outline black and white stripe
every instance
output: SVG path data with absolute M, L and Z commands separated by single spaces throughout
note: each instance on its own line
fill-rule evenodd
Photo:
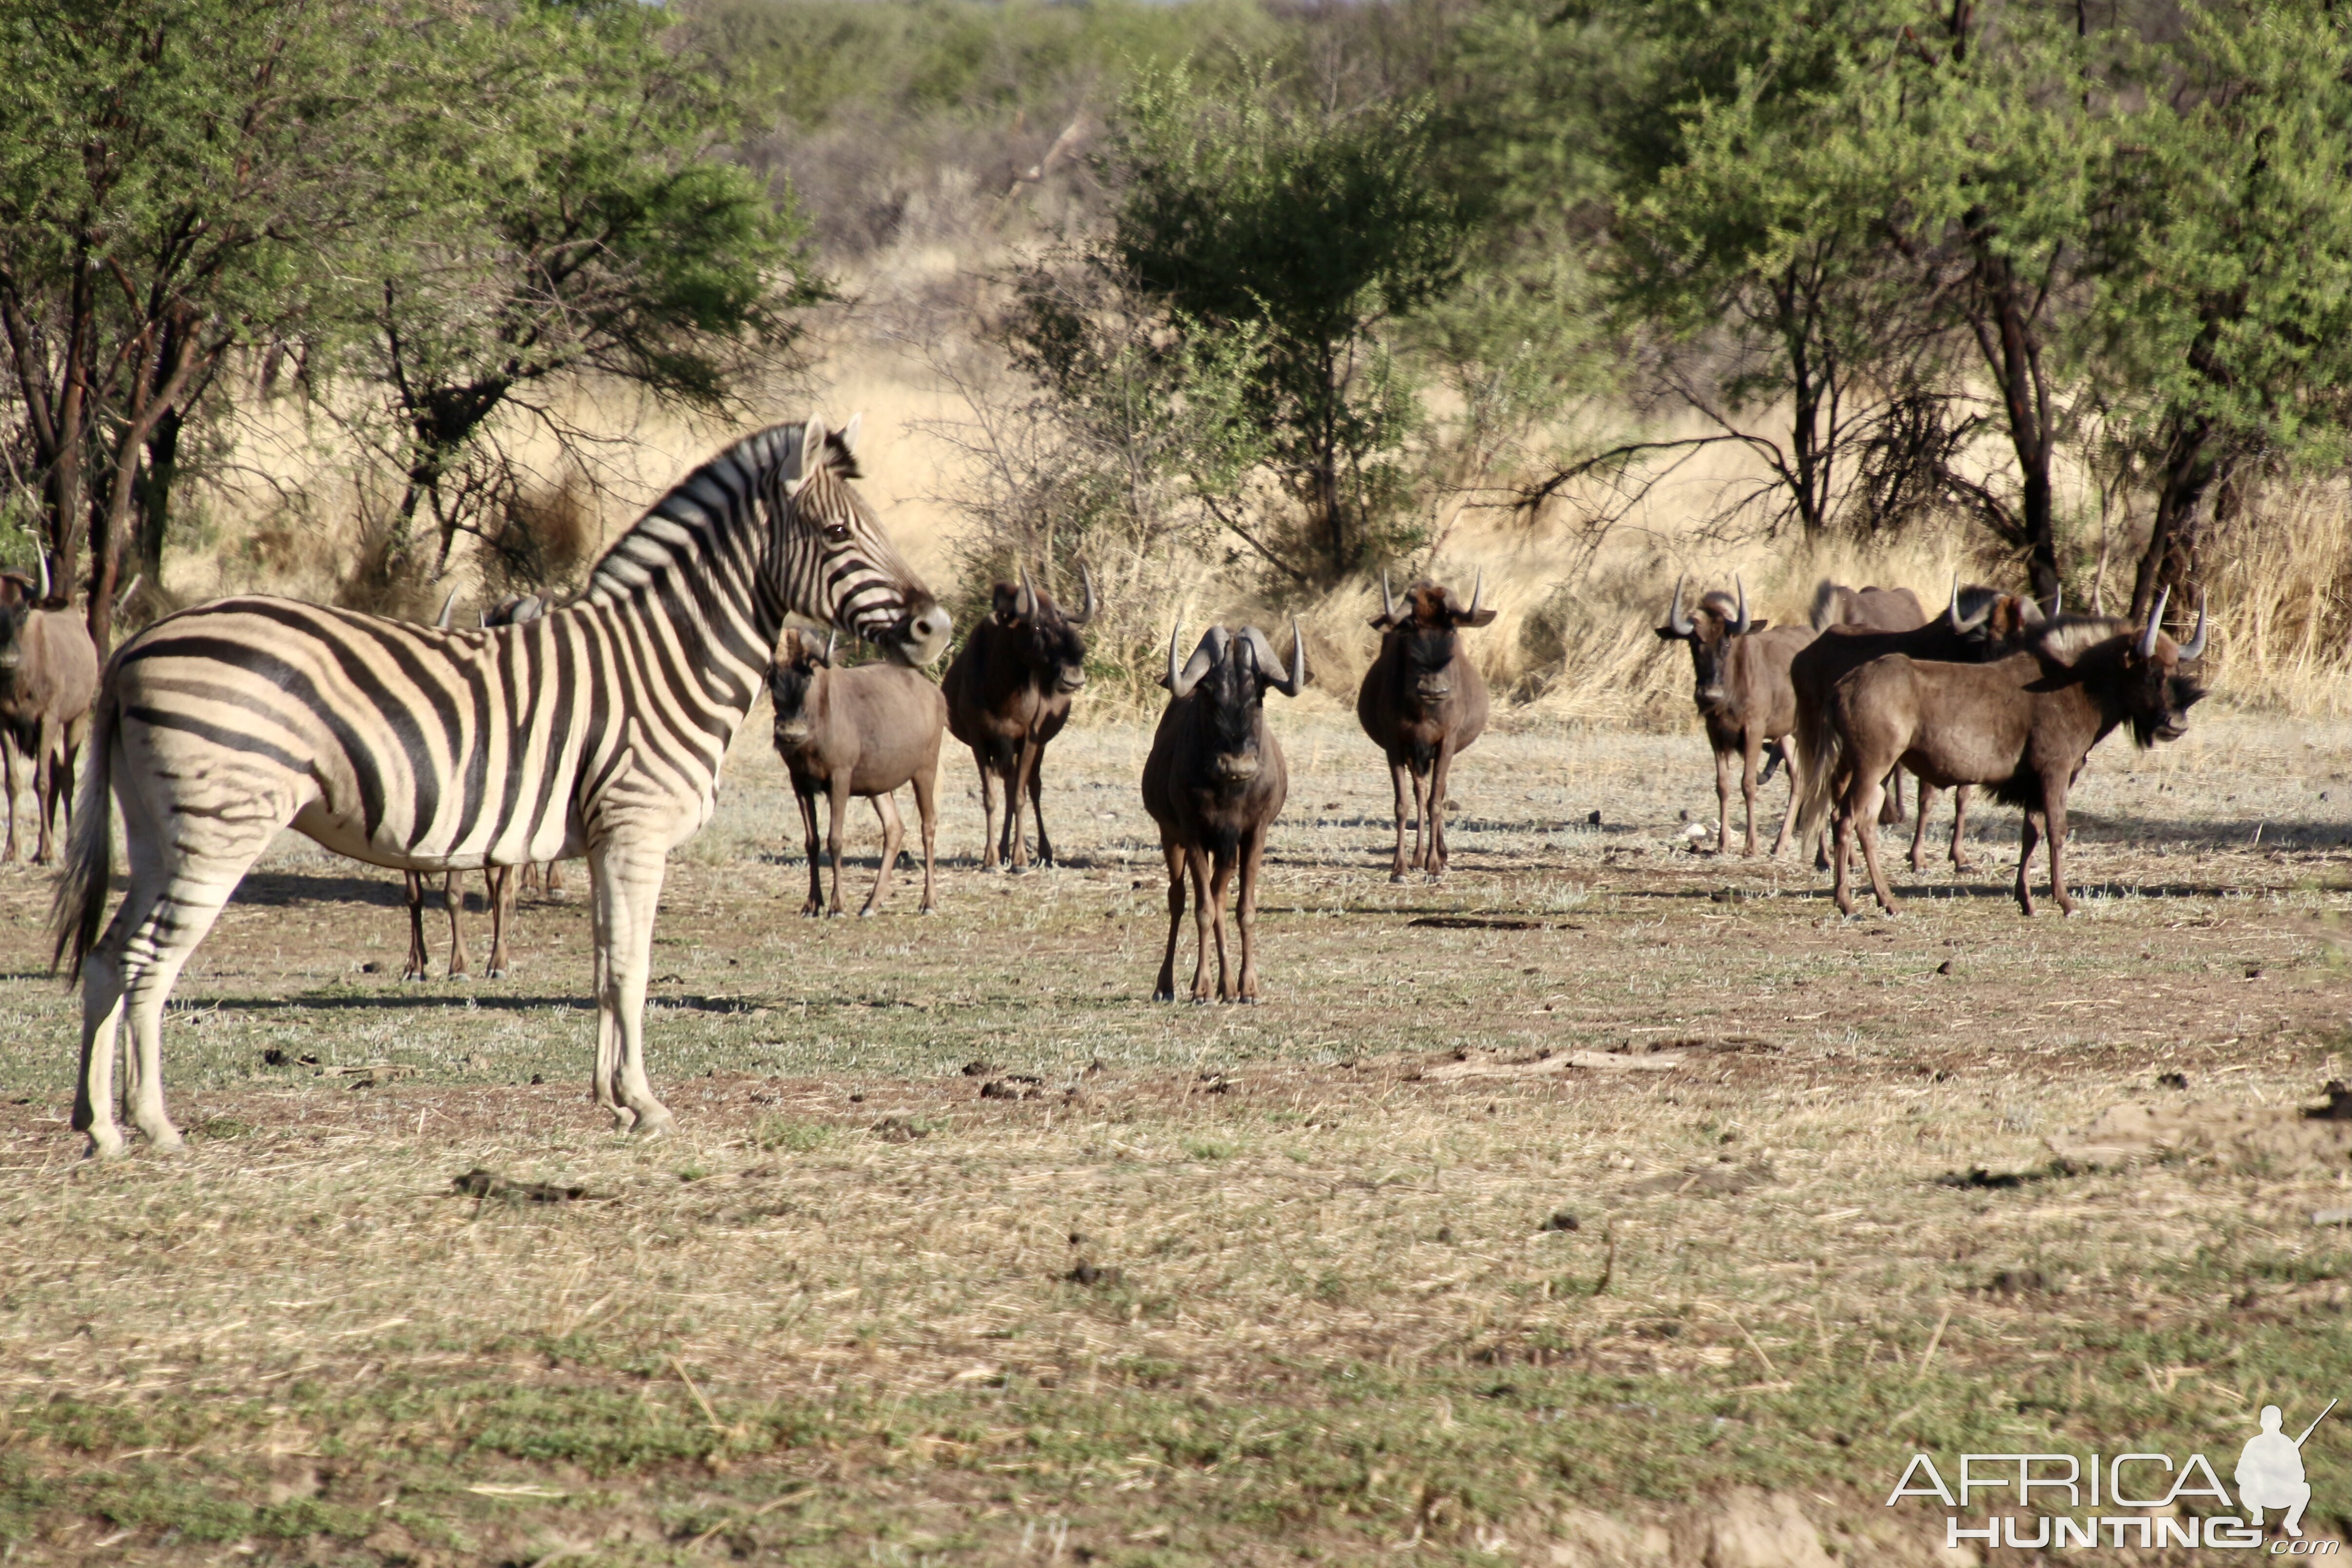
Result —
M 121 1152 L 112 1087 L 116 1030 L 127 1007 L 134 1047 L 126 1063 L 122 1101 L 131 1121 L 159 1145 L 178 1142 L 161 1099 L 157 1029 L 172 984 L 255 858 L 288 825 L 343 855 L 409 871 L 459 869 L 587 856 L 593 889 L 600 1036 L 595 1094 L 625 1125 L 655 1131 L 672 1120 L 645 1079 L 640 1024 L 653 918 L 667 852 L 708 822 L 726 748 L 751 704 L 787 613 L 824 620 L 918 664 L 944 644 L 949 619 L 903 562 L 852 486 L 856 421 L 832 436 L 815 420 L 752 435 L 687 478 L 605 554 L 579 601 L 520 626 L 453 631 L 275 598 L 231 598 L 162 620 L 117 652 L 100 696 L 85 799 L 58 907 L 58 942 L 84 979 L 84 1058 L 75 1120 L 101 1154 Z M 100 937 L 111 845 L 108 790 L 121 802 L 131 872 L 129 894 Z

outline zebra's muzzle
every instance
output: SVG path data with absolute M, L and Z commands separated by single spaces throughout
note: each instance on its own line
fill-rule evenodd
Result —
M 928 599 L 875 639 L 891 659 L 918 668 L 931 662 L 946 650 L 953 621 L 946 608 Z

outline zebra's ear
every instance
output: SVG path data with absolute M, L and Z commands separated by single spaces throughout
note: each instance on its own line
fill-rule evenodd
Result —
M 837 434 L 837 438 L 845 453 L 854 458 L 856 452 L 862 424 L 862 412 L 852 416 Z
M 827 430 L 822 416 L 813 414 L 803 426 L 797 460 L 786 481 L 787 494 L 796 492 L 825 460 L 824 450 Z

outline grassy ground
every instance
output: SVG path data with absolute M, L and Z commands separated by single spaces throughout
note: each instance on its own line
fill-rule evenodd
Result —
M 513 980 L 403 986 L 397 879 L 288 844 L 257 874 L 189 972 L 167 1031 L 167 1080 L 189 1152 L 96 1166 L 65 1127 L 78 1003 L 45 976 L 42 877 L 0 877 L 0 1553 L 16 1562 L 1272 1563 L 1276 1561 L 1792 1563 L 1936 1562 L 1942 1510 L 1881 1505 L 1912 1451 L 2206 1451 L 2223 1476 L 2265 1401 L 2300 1425 L 2352 1382 L 2352 1247 L 2312 1212 L 2352 1203 L 2341 1145 L 2284 1135 L 2103 1163 L 2053 1155 L 2106 1107 L 2145 1101 L 2191 1125 L 2310 1102 L 2352 1055 L 2340 922 L 2352 903 L 2352 731 L 2202 716 L 2187 742 L 2142 756 L 2111 741 L 2076 791 L 2077 918 L 2021 921 L 2006 895 L 2015 816 L 1985 813 L 1975 876 L 1904 876 L 1906 915 L 1839 921 L 1809 868 L 1691 853 L 1682 817 L 1712 818 L 1712 780 L 1696 740 L 1599 733 L 1493 734 L 1462 763 L 1454 870 L 1442 886 L 1388 884 L 1387 782 L 1350 725 L 1322 705 L 1280 713 L 1296 781 L 1265 894 L 1263 1007 L 1154 1007 L 1164 883 L 1133 783 L 1149 735 L 1119 725 L 1073 734 L 1054 753 L 1047 810 L 1066 865 L 1025 879 L 981 878 L 968 764 L 948 763 L 941 914 L 919 919 L 910 874 L 876 921 L 800 921 L 804 871 L 776 842 L 789 808 L 754 720 L 713 829 L 677 858 L 657 939 L 651 1067 L 682 1131 L 650 1144 L 614 1138 L 583 1100 L 593 1034 L 583 901 L 526 902 Z M 2352 1434 L 2328 1424 L 2308 1447 L 2315 1537 L 2352 1525 Z M 451 1192 L 471 1170 L 582 1194 Z M 1571 1050 L 1679 1065 L 1552 1069 Z

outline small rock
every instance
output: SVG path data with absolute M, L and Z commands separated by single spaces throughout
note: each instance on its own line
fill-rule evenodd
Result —
M 928 1136 L 928 1130 L 902 1116 L 889 1116 L 876 1123 L 871 1130 L 874 1134 L 886 1142 L 903 1142 L 917 1141 Z
M 1953 963 L 1951 960 L 1947 960 L 1937 965 L 1935 973 L 1939 975 L 1949 976 L 1953 972 Z
M 975 1060 L 966 1064 L 961 1069 L 962 1075 L 968 1077 L 982 1077 L 996 1070 L 993 1065 L 984 1060 Z
M 1600 826 L 1602 822 L 1602 814 L 1600 810 L 1596 809 L 1590 812 L 1587 818 L 1587 826 Z
M 286 1051 L 278 1047 L 269 1047 L 263 1052 L 263 1060 L 266 1065 L 275 1067 L 288 1066 L 289 1059 Z
M 1580 1230 L 1580 1223 L 1577 1215 L 1570 1211 L 1563 1210 L 1555 1213 L 1539 1226 L 1541 1232 L 1576 1232 Z
M 1069 1281 L 1083 1286 L 1117 1286 L 1124 1280 L 1122 1271 L 1117 1268 L 1103 1268 L 1081 1260 L 1065 1278 Z
M 379 970 L 379 964 L 374 962 L 368 962 L 360 964 L 360 971 L 364 973 L 376 973 Z
M 2158 1087 L 2171 1089 L 2185 1090 L 2189 1086 L 2189 1080 L 2184 1073 L 2178 1071 L 2168 1071 L 2158 1076 L 2156 1082 Z
M 536 1072 L 531 1075 L 530 1083 L 534 1085 L 541 1085 L 544 1083 L 543 1075 Z

